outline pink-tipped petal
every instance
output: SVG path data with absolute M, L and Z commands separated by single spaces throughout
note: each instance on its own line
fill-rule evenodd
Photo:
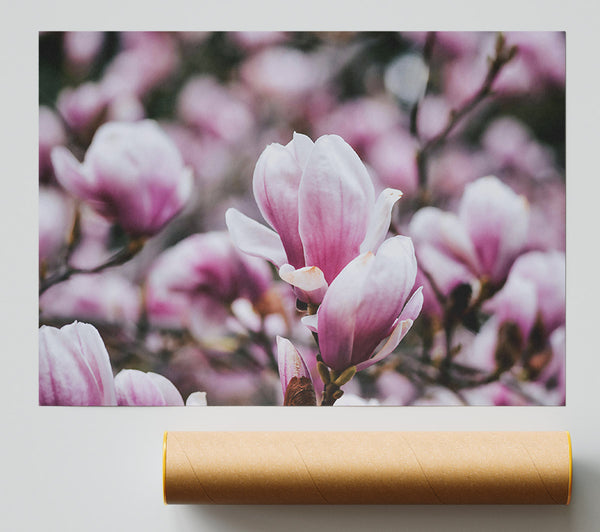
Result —
M 361 255 L 347 265 L 331 284 L 318 311 L 318 322 L 319 346 L 324 363 L 335 370 L 343 370 L 350 366 L 358 311 L 361 303 L 363 292 L 369 289 L 366 282 L 375 261 L 375 257 L 371 252 Z
M 288 384 L 293 377 L 304 377 L 311 380 L 310 374 L 304 361 L 298 351 L 288 339 L 278 336 L 277 337 L 278 367 L 284 396 L 285 394 Z
M 529 220 L 529 208 L 525 198 L 517 194 L 495 177 L 489 176 L 477 180 L 466 187 L 459 210 L 459 218 L 474 245 L 480 267 L 480 274 L 488 275 L 495 281 L 500 281 L 505 278 L 512 263 L 526 243 Z
M 406 304 L 399 317 L 396 326 L 379 351 L 371 358 L 357 365 L 357 372 L 367 368 L 385 358 L 394 351 L 404 337 L 408 332 L 421 311 L 423 304 L 423 287 L 419 287 Z
M 75 322 L 58 329 L 43 325 L 39 331 L 39 404 L 44 405 L 117 405 L 113 376 L 108 353 L 98 331 L 90 324 Z
M 233 242 L 240 250 L 250 255 L 267 259 L 278 267 L 288 262 L 280 237 L 273 231 L 238 211 L 235 209 L 231 208 L 226 211 L 226 224 Z
M 183 399 L 175 387 L 169 380 L 162 376 L 151 372 L 145 373 L 143 371 L 126 369 L 119 372 L 115 378 L 115 385 L 118 403 L 121 406 L 183 406 Z
M 291 150 L 301 169 L 304 170 L 310 155 L 314 146 L 314 142 L 306 135 L 295 132 L 293 134 L 293 140 L 286 145 L 286 149 Z
M 253 191 L 258 206 L 263 216 L 280 236 L 289 261 L 295 268 L 304 265 L 304 256 L 302 244 L 298 230 L 298 190 L 302 173 L 302 169 L 294 157 L 293 150 L 278 144 L 271 144 L 261 154 L 256 165 L 253 177 Z
M 368 275 L 357 312 L 351 363 L 355 365 L 370 356 L 381 340 L 389 335 L 394 324 L 412 290 L 416 276 L 417 270 L 416 260 L 411 238 L 403 236 L 396 236 L 384 242 L 377 252 L 373 266 Z
M 392 210 L 395 204 L 402 196 L 402 192 L 392 188 L 387 188 L 380 193 L 377 200 L 367 229 L 367 233 L 360 247 L 360 252 L 363 253 L 369 251 L 375 252 L 384 240 L 388 233 L 391 220 Z
M 534 284 L 530 280 L 524 279 L 518 276 L 509 276 L 508 280 L 503 287 L 491 300 L 487 301 L 483 308 L 487 312 L 493 313 L 500 324 L 507 322 L 514 323 L 518 325 L 524 338 L 528 338 L 535 321 L 539 303 Z
M 300 268 L 296 269 L 289 264 L 284 264 L 279 270 L 279 274 L 281 279 L 295 287 L 298 296 L 303 302 L 314 304 L 320 304 L 327 290 L 328 285 L 321 270 L 314 266 Z
M 384 359 L 390 354 L 391 354 L 411 327 L 414 321 L 407 319 L 407 320 L 399 321 L 392 333 L 378 352 L 371 358 L 357 365 L 357 371 L 361 371 Z
M 374 203 L 374 189 L 368 172 L 356 153 L 352 149 L 340 136 L 328 135 L 319 138 L 316 142 L 305 167 L 299 189 L 299 232 L 304 248 L 305 264 L 318 266 L 323 272 L 329 284 L 347 263 L 359 254 L 360 245 L 366 236 L 367 222 Z

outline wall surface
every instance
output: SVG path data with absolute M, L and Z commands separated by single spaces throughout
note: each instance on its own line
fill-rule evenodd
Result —
M 200 2 L 145 2 L 106 0 L 90 4 L 63 1 L 40 4 L 30 1 L 14 4 L 2 19 L 0 34 L 2 125 L 0 129 L 2 192 L 0 196 L 0 241 L 2 256 L 0 282 L 0 317 L 3 369 L 0 391 L 3 428 L 0 446 L 2 461 L 0 529 L 10 531 L 221 531 L 391 530 L 450 531 L 594 531 L 600 529 L 600 437 L 598 418 L 598 387 L 600 356 L 597 339 L 600 292 L 598 280 L 598 228 L 599 224 L 598 127 L 600 120 L 597 30 L 598 10 L 591 3 L 548 1 L 506 1 L 485 5 L 477 1 L 429 2 L 401 6 L 399 2 L 304 1 L 300 2 L 221 2 L 218 10 Z M 37 31 L 43 29 L 154 29 L 547 29 L 567 31 L 567 291 L 567 407 L 461 408 L 448 407 L 297 409 L 292 412 L 281 408 L 43 408 L 37 406 L 37 187 L 36 176 L 37 108 Z M 162 432 L 166 430 L 571 430 L 573 443 L 574 477 L 572 504 L 568 507 L 416 507 L 247 507 L 188 507 L 163 505 L 161 481 Z

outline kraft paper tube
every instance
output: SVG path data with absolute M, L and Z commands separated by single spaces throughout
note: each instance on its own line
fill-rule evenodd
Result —
M 228 504 L 568 504 L 570 499 L 572 470 L 570 438 L 568 432 L 167 432 L 164 437 L 163 474 L 165 503 Z

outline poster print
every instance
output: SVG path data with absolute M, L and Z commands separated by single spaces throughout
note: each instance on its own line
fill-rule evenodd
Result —
M 289 33 L 281 32 L 154 33 L 40 32 L 39 141 L 39 403 L 49 405 L 560 405 L 565 402 L 565 34 L 560 32 Z

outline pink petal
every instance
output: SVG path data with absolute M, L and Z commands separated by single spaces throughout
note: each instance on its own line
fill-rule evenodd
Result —
M 519 196 L 495 177 L 489 176 L 477 180 L 466 187 L 459 209 L 459 217 L 475 247 L 480 267 L 480 273 L 490 276 L 493 281 L 500 281 L 505 278 L 512 263 L 527 241 L 529 218 L 529 211 L 527 201 L 523 196 Z
M 233 242 L 240 250 L 250 255 L 264 258 L 268 260 L 278 267 L 288 262 L 280 237 L 273 231 L 238 211 L 235 209 L 231 208 L 226 211 L 226 223 Z
M 256 201 L 263 216 L 280 236 L 289 261 L 295 268 L 304 265 L 304 256 L 302 244 L 298 230 L 298 189 L 303 170 L 293 156 L 293 150 L 278 144 L 271 144 L 263 152 L 259 158 L 255 168 L 253 179 L 253 190 Z
M 360 252 L 363 253 L 369 251 L 375 252 L 384 240 L 388 233 L 391 220 L 392 210 L 395 204 L 402 196 L 402 192 L 392 188 L 387 188 L 380 193 L 376 203 L 367 230 L 367 234 L 360 247 Z
M 355 365 L 370 357 L 381 340 L 389 335 L 396 320 L 409 297 L 415 282 L 417 268 L 413 245 L 409 237 L 397 236 L 384 242 L 380 247 L 375 258 L 374 264 L 367 277 L 357 312 L 351 363 Z
M 538 308 L 538 299 L 534 284 L 530 281 L 516 276 L 509 276 L 508 280 L 500 292 L 499 292 L 490 300 L 484 306 L 484 310 L 494 314 L 499 323 L 509 322 L 518 324 L 524 338 L 528 338 L 535 321 Z
M 108 353 L 97 330 L 90 324 L 75 322 L 59 329 L 42 325 L 39 332 L 39 401 L 41 405 L 117 405 L 113 376 Z
M 132 370 L 127 369 L 120 371 L 115 378 L 115 382 L 118 404 L 122 406 L 163 406 L 168 405 L 183 406 L 183 399 L 175 387 L 169 380 L 162 376 L 151 372 L 146 373 L 138 370 Z
M 278 336 L 277 337 L 278 367 L 284 396 L 289 382 L 294 377 L 305 377 L 312 381 L 310 374 L 306 365 L 299 352 L 288 339 Z
M 418 248 L 418 259 L 420 267 L 431 275 L 436 285 L 443 294 L 447 296 L 451 293 L 454 288 L 460 284 L 473 284 L 478 283 L 473 272 L 463 262 L 458 262 L 444 253 L 434 246 L 421 244 Z
M 296 288 L 298 297 L 303 301 L 307 303 L 320 304 L 326 292 L 328 285 L 321 270 L 314 266 L 307 267 L 296 269 L 289 264 L 285 264 L 279 269 L 279 274 L 282 279 Z
M 343 370 L 350 366 L 358 311 L 361 302 L 363 291 L 368 289 L 367 278 L 375 262 L 375 257 L 371 252 L 361 255 L 349 263 L 335 279 L 329 288 L 318 311 L 318 322 L 319 344 L 321 355 L 325 364 L 336 370 Z
M 91 188 L 93 186 L 88 177 L 83 167 L 72 154 L 68 149 L 62 146 L 56 146 L 51 153 L 51 159 L 55 175 L 61 186 L 74 195 L 83 199 L 88 199 L 92 198 Z
M 419 287 L 407 303 L 401 314 L 398 318 L 398 323 L 380 350 L 371 358 L 357 365 L 357 372 L 367 368 L 383 359 L 393 352 L 410 329 L 414 321 L 419 314 L 423 304 L 423 300 L 422 287 Z
M 444 212 L 434 207 L 426 207 L 419 210 L 412 218 L 409 229 L 409 233 L 414 240 L 418 253 L 423 245 L 428 245 L 433 247 L 450 258 L 469 267 L 474 272 L 478 272 L 479 267 L 474 247 L 468 234 L 456 215 Z
M 314 142 L 306 135 L 295 132 L 293 134 L 293 140 L 286 145 L 286 149 L 291 150 L 296 160 L 303 171 L 308 161 L 310 154 L 314 147 Z
M 348 262 L 358 255 L 360 246 L 366 235 L 367 222 L 374 203 L 374 189 L 369 175 L 365 167 L 351 147 L 336 135 L 328 135 L 319 138 L 316 142 L 306 165 L 299 188 L 299 231 L 304 247 L 305 264 L 318 266 L 323 272 L 329 284 Z

